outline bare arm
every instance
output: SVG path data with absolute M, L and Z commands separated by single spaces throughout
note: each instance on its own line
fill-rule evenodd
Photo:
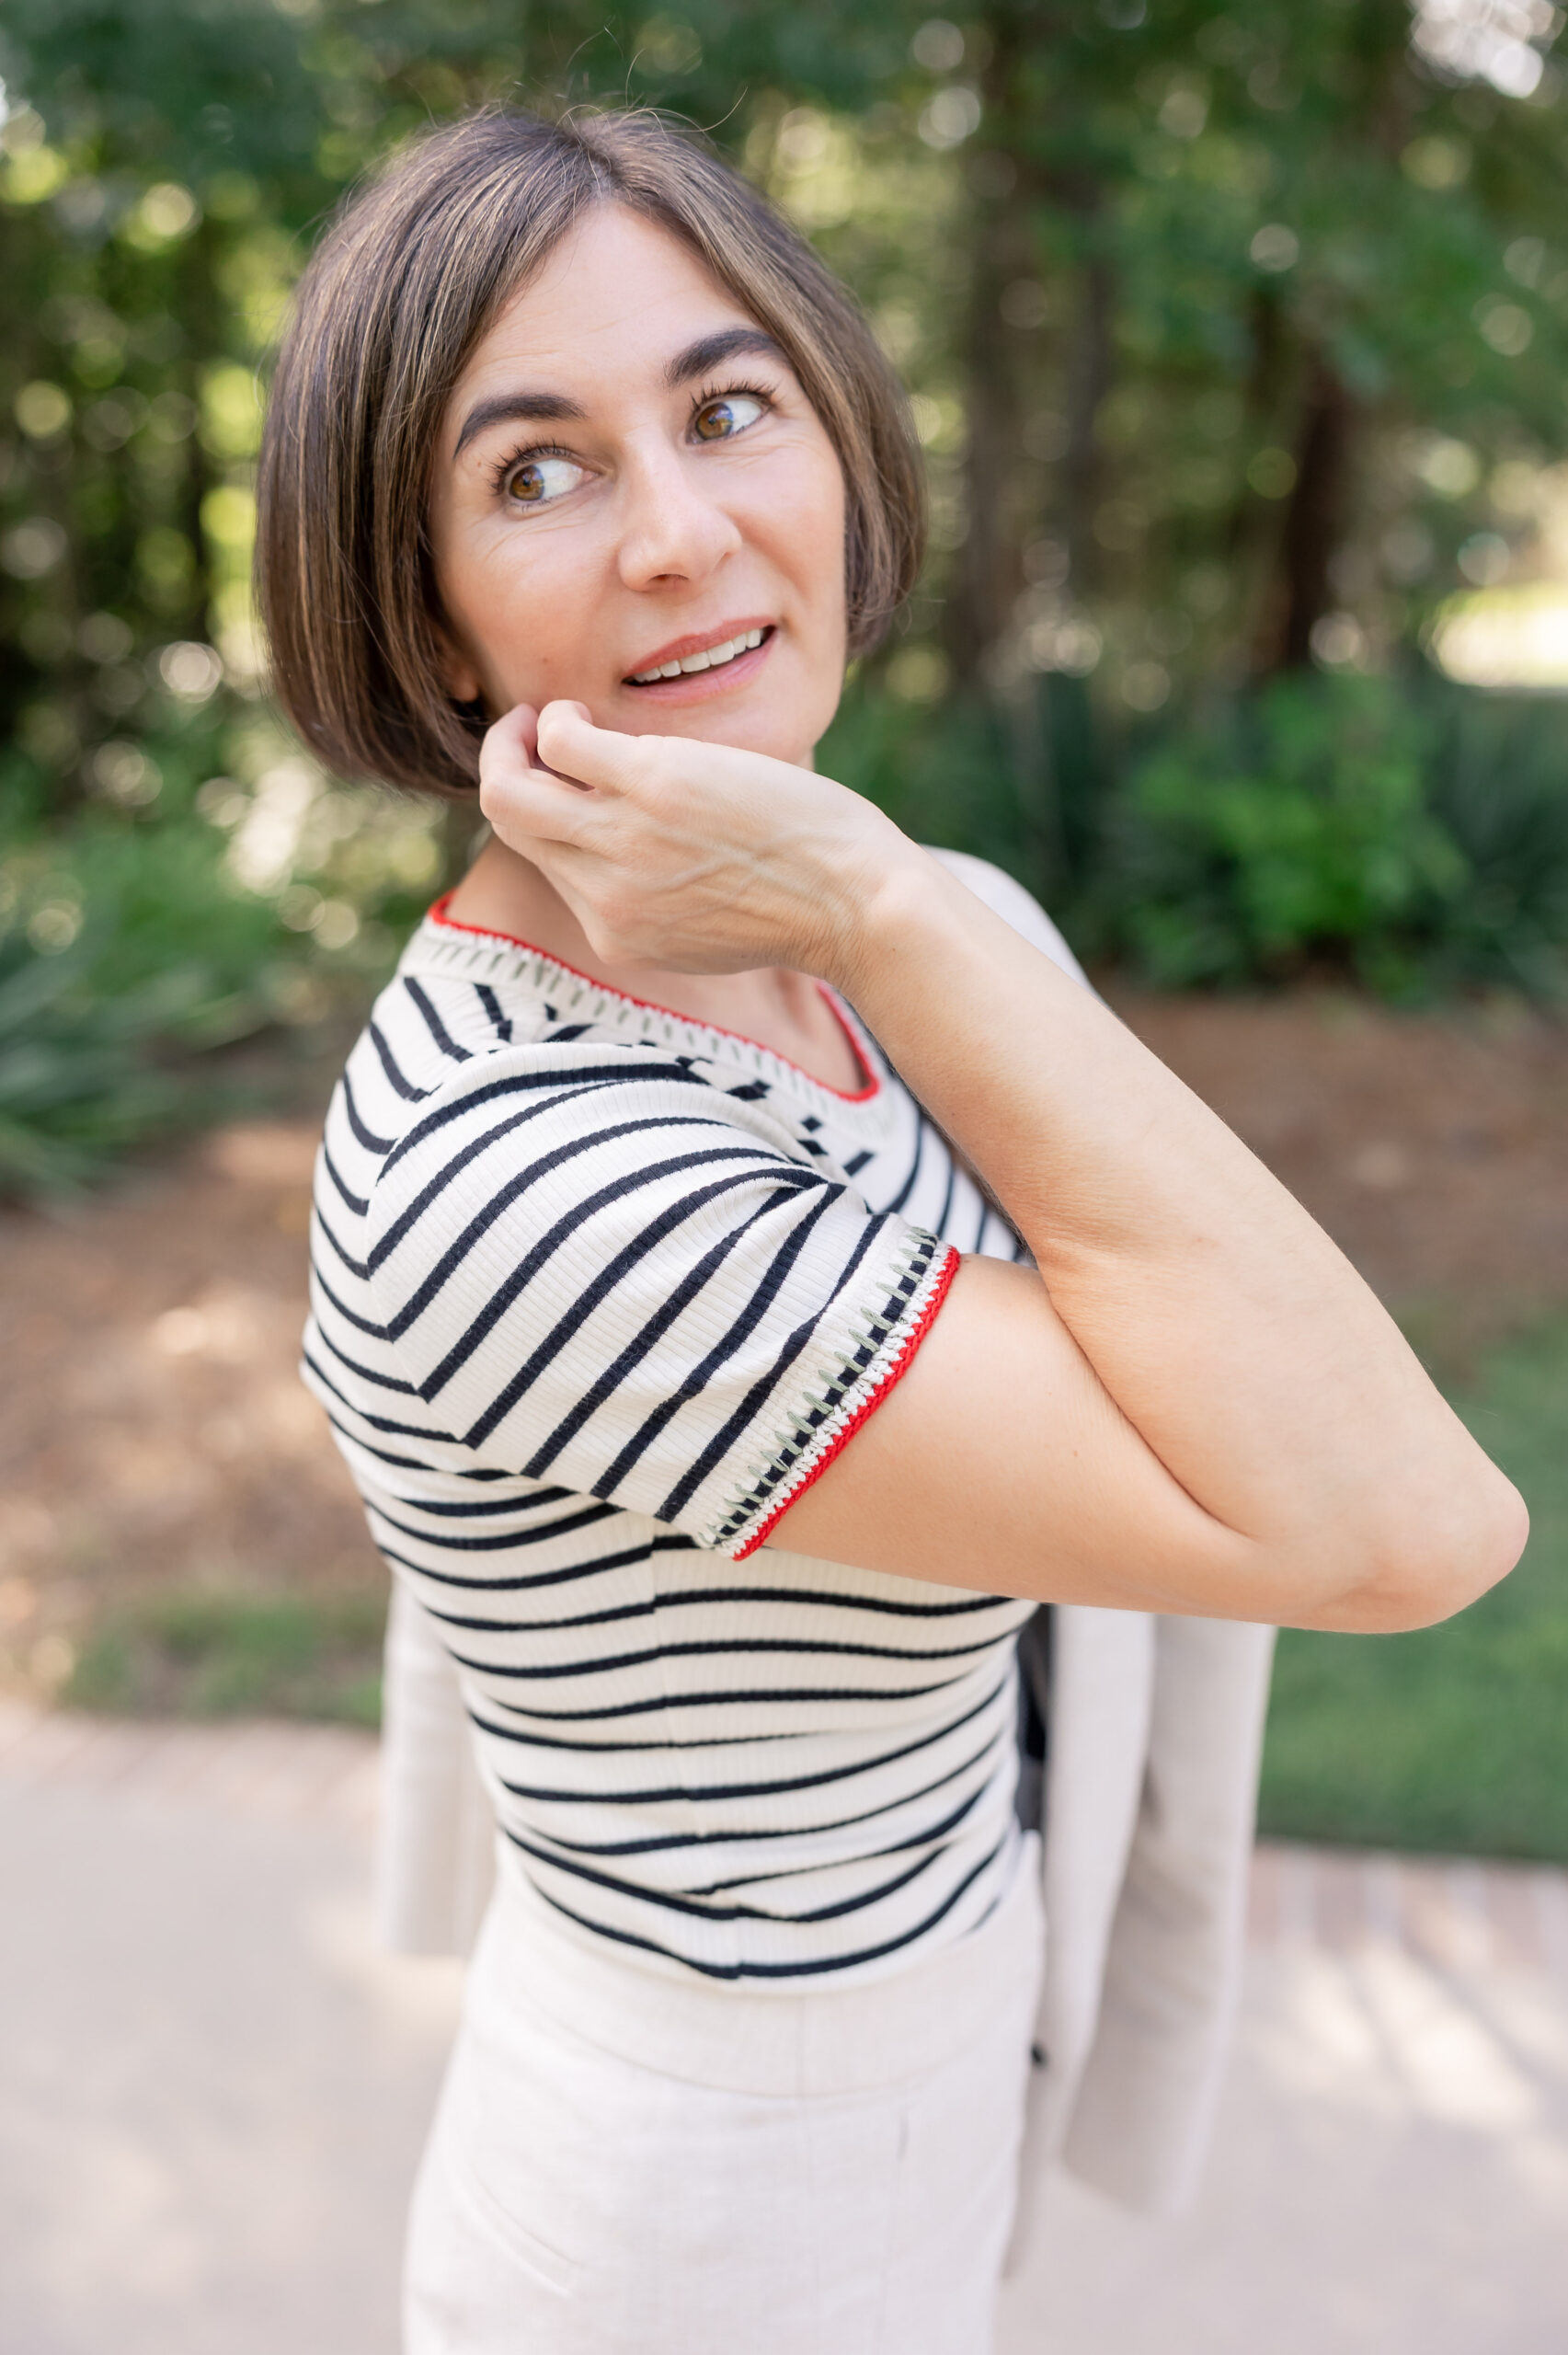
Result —
M 1232 1133 L 1112 1016 L 944 875 L 898 883 L 841 983 L 923 1104 L 972 1158 L 1031 1247 L 1039 1275 L 970 1261 L 910 1373 L 841 1458 L 784 1518 L 779 1541 L 813 1554 L 842 1542 L 863 1560 L 880 1511 L 894 1504 L 903 1562 L 940 1576 L 943 1469 L 930 1436 L 957 1420 L 962 1493 L 993 1497 L 1007 1572 L 1032 1558 L 1056 1598 L 1354 1627 L 1413 1625 L 1466 1603 L 1510 1566 L 1524 1535 L 1518 1502 L 1428 1381 L 1397 1328 L 1334 1245 Z
M 1512 1567 L 1526 1534 L 1522 1503 L 1435 1391 L 1391 1321 L 1338 1250 L 1246 1148 L 1115 1018 L 869 806 L 829 780 L 724 747 L 610 735 L 557 705 L 541 721 L 542 752 L 586 790 L 528 763 L 527 719 L 500 722 L 486 749 L 486 808 L 501 836 L 539 862 L 605 953 L 638 954 L 688 971 L 790 964 L 829 979 L 853 1002 L 921 1100 L 982 1174 L 1033 1251 L 1039 1274 L 968 1260 L 910 1373 L 779 1526 L 778 1543 L 816 1557 L 1033 1597 L 1364 1630 L 1419 1626 L 1463 1606 Z

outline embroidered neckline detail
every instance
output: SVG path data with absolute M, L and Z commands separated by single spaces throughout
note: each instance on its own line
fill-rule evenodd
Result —
M 486 980 L 528 980 L 544 991 L 558 980 L 572 1012 L 579 1011 L 585 994 L 592 993 L 589 1018 L 601 1019 L 612 1008 L 625 1009 L 615 1027 L 625 1028 L 631 1013 L 643 1017 L 639 1034 L 674 1044 L 680 1032 L 696 1051 L 712 1055 L 716 1045 L 726 1059 L 742 1062 L 761 1071 L 772 1070 L 839 1104 L 855 1108 L 871 1105 L 884 1095 L 884 1085 L 876 1066 L 872 1044 L 852 1012 L 824 982 L 816 984 L 862 1068 L 869 1074 L 868 1084 L 857 1092 L 840 1089 L 760 1041 L 719 1025 L 705 1022 L 613 987 L 519 936 L 457 921 L 445 913 L 451 893 L 435 902 L 410 940 L 402 963 L 422 947 L 442 971 L 461 970 L 486 957 L 490 960 Z

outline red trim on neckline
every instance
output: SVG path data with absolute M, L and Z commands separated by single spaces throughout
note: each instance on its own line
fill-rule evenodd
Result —
M 656 1002 L 642 999 L 606 982 L 521 936 L 451 918 L 445 912 L 455 893 L 448 892 L 427 911 L 427 920 L 439 926 L 501 941 L 536 956 L 608 995 L 700 1030 L 704 1029 L 761 1051 L 839 1101 L 858 1104 L 869 1101 L 880 1092 L 881 1083 L 829 987 L 818 981 L 816 985 L 849 1045 L 855 1061 L 870 1074 L 868 1085 L 857 1091 L 844 1091 L 819 1078 L 775 1049 L 724 1026 L 687 1015 Z
M 875 1390 L 862 1401 L 856 1412 L 828 1446 L 805 1480 L 768 1515 L 732 1559 L 741 1562 L 761 1547 L 784 1516 L 818 1480 L 907 1371 L 943 1304 L 960 1264 L 960 1253 L 951 1246 L 935 1287 L 918 1320 L 906 1337 L 899 1355 Z

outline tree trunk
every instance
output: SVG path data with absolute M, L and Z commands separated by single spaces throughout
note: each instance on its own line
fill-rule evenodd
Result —
M 1074 38 L 1073 11 L 1041 7 L 1036 0 L 994 0 L 977 21 L 989 51 L 980 75 L 985 150 L 971 165 L 970 293 L 962 337 L 967 431 L 966 461 L 968 529 L 950 597 L 944 636 L 960 680 L 982 676 L 987 657 L 1007 629 L 1024 585 L 1023 542 L 1038 519 L 1019 513 L 1013 499 L 1033 357 L 1001 316 L 1001 298 L 1010 282 L 1035 275 L 1040 264 L 1036 220 L 1045 203 L 1071 221 L 1077 255 L 1068 399 L 1069 446 L 1060 463 L 1063 516 L 1075 592 L 1092 592 L 1101 568 L 1093 523 L 1104 488 L 1105 465 L 1096 435 L 1097 415 L 1112 380 L 1113 269 L 1100 247 L 1101 187 L 1078 161 L 1060 167 L 1052 159 L 1052 135 L 1028 94 L 1027 59 Z
M 1242 674 L 1262 675 L 1274 669 L 1280 630 L 1281 592 L 1277 570 L 1279 510 L 1242 482 L 1225 534 L 1223 553 L 1230 578 L 1229 608 L 1233 638 L 1221 670 L 1234 684 Z M 1243 454 L 1276 441 L 1285 430 L 1282 419 L 1288 411 L 1288 395 L 1296 360 L 1276 291 L 1260 286 L 1253 292 L 1248 316 L 1252 354 L 1245 392 L 1242 445 Z
M 983 677 L 988 655 L 1004 632 L 1022 585 L 1021 555 L 1009 511 L 1008 488 L 1023 431 L 1016 354 L 1000 306 L 1005 287 L 1026 271 L 1031 256 L 1027 166 L 1012 116 L 1020 25 L 1010 6 L 988 9 L 980 26 L 990 50 L 980 76 L 986 147 L 971 163 L 968 295 L 961 339 L 966 418 L 964 479 L 967 529 L 955 563 L 944 626 L 944 639 L 958 682 L 968 684 Z
M 1332 561 L 1344 535 L 1350 480 L 1354 415 L 1350 394 L 1321 354 L 1314 362 L 1298 441 L 1297 478 L 1286 512 L 1279 550 L 1280 626 L 1276 668 L 1299 670 L 1310 662 L 1312 630 L 1335 603 L 1330 576 Z
M 1077 599 L 1092 594 L 1100 582 L 1102 550 L 1094 533 L 1094 521 L 1105 486 L 1104 455 L 1098 440 L 1097 417 L 1112 384 L 1113 370 L 1111 335 L 1114 298 L 1114 277 L 1107 258 L 1094 250 L 1096 201 L 1082 191 L 1074 210 L 1082 250 L 1077 276 L 1079 308 L 1074 330 L 1068 416 L 1069 443 L 1062 462 L 1070 585 Z
M 1006 491 L 1010 465 L 1021 434 L 1017 396 L 1000 306 L 1001 293 L 1011 274 L 1002 257 L 1012 239 L 1002 206 L 977 198 L 969 292 L 963 338 L 966 424 L 964 473 L 967 534 L 956 555 L 944 620 L 946 649 L 959 682 L 968 683 L 983 673 L 987 654 L 1004 631 L 1020 583 L 1018 553 L 1008 529 Z
M 189 236 L 181 261 L 178 282 L 178 318 L 185 339 L 185 358 L 177 380 L 200 417 L 201 361 L 209 347 L 208 323 L 220 314 L 216 285 L 216 244 L 212 224 L 204 219 Z M 212 607 L 212 564 L 202 516 L 203 502 L 215 483 L 215 473 L 207 451 L 199 421 L 187 444 L 186 468 L 177 520 L 193 550 L 194 569 L 186 620 L 193 638 L 205 641 L 216 636 Z

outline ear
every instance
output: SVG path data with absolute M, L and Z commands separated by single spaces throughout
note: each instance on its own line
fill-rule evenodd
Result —
M 433 624 L 433 635 L 438 662 L 444 686 L 452 702 L 462 706 L 482 703 L 483 686 L 477 671 L 471 659 L 460 647 L 445 624 L 439 621 Z

